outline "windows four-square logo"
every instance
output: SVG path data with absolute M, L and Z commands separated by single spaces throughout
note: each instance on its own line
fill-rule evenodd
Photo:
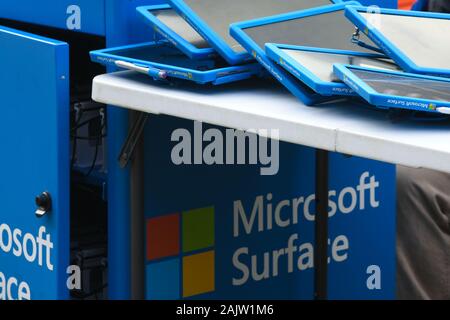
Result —
M 150 300 L 166 299 L 171 300 L 191 297 L 215 291 L 215 213 L 213 207 L 209 207 L 147 219 L 146 228 L 147 239 L 146 248 L 147 254 L 146 277 L 146 297 Z

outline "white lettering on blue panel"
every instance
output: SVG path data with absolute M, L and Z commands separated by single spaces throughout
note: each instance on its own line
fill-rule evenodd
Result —
M 67 9 L 66 13 L 70 16 L 67 17 L 66 25 L 68 30 L 81 30 L 82 26 L 81 21 L 81 8 L 77 5 L 70 5 Z

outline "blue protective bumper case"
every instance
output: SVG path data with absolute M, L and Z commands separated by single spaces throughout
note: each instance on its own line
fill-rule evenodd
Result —
M 173 46 L 167 41 L 161 42 L 153 42 L 99 50 L 91 52 L 91 57 L 92 61 L 109 66 L 132 70 L 147 74 L 156 80 L 162 80 L 174 78 L 192 81 L 201 84 L 211 83 L 215 85 L 223 84 L 247 79 L 253 76 L 260 75 L 262 71 L 261 66 L 256 63 L 252 63 L 238 66 L 230 66 L 220 59 L 212 59 L 194 60 L 190 59 Z
M 266 54 L 274 61 L 298 79 L 303 82 L 316 92 L 322 95 L 329 96 L 337 95 L 340 96 L 356 96 L 358 95 L 343 82 L 328 82 L 321 79 L 310 70 L 293 59 L 283 51 L 283 49 L 307 51 L 337 55 L 349 55 L 357 57 L 376 58 L 387 58 L 383 55 L 331 49 L 296 46 L 277 44 L 266 44 Z M 330 73 L 334 72 L 330 69 Z
M 395 61 L 401 68 L 407 72 L 446 77 L 450 77 L 450 69 L 438 69 L 423 67 L 416 64 L 389 40 L 378 30 L 370 26 L 370 23 L 358 12 L 368 12 L 368 8 L 361 6 L 348 6 L 345 11 L 345 15 L 350 21 L 373 41 L 384 53 Z M 388 14 L 404 16 L 445 19 L 450 19 L 450 14 L 434 13 L 428 12 L 406 11 L 380 8 L 377 14 Z
M 148 24 L 153 30 L 167 40 L 174 46 L 176 47 L 189 57 L 192 59 L 198 59 L 211 58 L 217 55 L 217 53 L 214 49 L 210 47 L 206 48 L 199 48 L 194 45 L 182 37 L 173 30 L 154 15 L 153 12 L 163 10 L 173 10 L 170 5 L 166 4 L 161 5 L 143 6 L 136 9 L 143 19 L 144 23 Z M 196 31 L 193 29 L 194 33 Z
M 409 77 L 413 79 L 419 79 L 434 80 L 446 82 L 450 85 L 450 79 L 444 78 L 427 76 L 415 74 L 374 69 L 338 64 L 334 64 L 334 73 L 339 78 L 369 103 L 377 107 L 385 109 L 395 108 L 406 109 L 416 111 L 423 111 L 438 114 L 449 114 L 450 110 L 450 101 L 446 102 L 434 100 L 427 100 L 427 99 L 393 95 L 379 93 L 352 72 L 352 69 L 375 72 L 390 75 L 396 75 L 404 77 Z
M 332 99 L 330 96 L 323 96 L 312 90 L 312 89 L 272 60 L 265 52 L 265 48 L 261 48 L 252 38 L 247 35 L 244 29 L 264 25 L 270 24 L 297 18 L 301 18 L 323 13 L 327 13 L 344 9 L 347 3 L 336 4 L 289 13 L 276 16 L 263 18 L 255 20 L 243 22 L 231 25 L 230 30 L 231 35 L 261 64 L 280 82 L 294 95 L 307 105 L 323 102 Z M 358 2 L 348 2 L 352 5 Z

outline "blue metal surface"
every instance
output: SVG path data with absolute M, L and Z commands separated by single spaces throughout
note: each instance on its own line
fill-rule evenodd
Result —
M 432 75 L 437 76 L 450 77 L 450 69 L 439 69 L 422 66 L 415 63 L 403 52 L 384 36 L 383 32 L 376 28 L 370 27 L 368 21 L 363 16 L 359 14 L 361 12 L 368 13 L 368 7 L 354 6 L 350 6 L 346 8 L 345 13 L 346 17 L 351 21 L 362 31 L 381 49 L 391 58 L 404 70 L 407 72 Z M 403 16 L 429 18 L 450 20 L 450 14 L 437 13 L 427 12 L 409 11 L 386 9 L 381 9 L 376 14 L 387 14 Z
M 385 75 L 408 77 L 411 81 L 418 80 L 432 80 L 441 82 L 449 87 L 450 87 L 450 79 L 437 77 L 426 76 L 401 72 L 397 72 L 346 65 L 336 64 L 334 67 L 334 71 L 335 75 L 371 104 L 378 107 L 385 108 L 396 108 L 429 112 L 441 115 L 440 108 L 450 108 L 450 101 L 427 100 L 427 99 L 385 94 L 378 92 L 352 72 L 352 70 L 362 70 Z
M 284 49 L 315 52 L 333 55 L 342 55 L 355 57 L 374 58 L 386 58 L 386 56 L 379 54 L 374 54 L 357 52 L 340 50 L 317 48 L 272 44 L 266 44 L 266 54 L 274 61 L 284 68 L 298 79 L 306 84 L 316 92 L 322 95 L 332 95 L 353 96 L 358 95 L 345 84 L 340 82 L 329 82 L 321 80 L 314 72 L 303 65 L 284 52 Z M 330 74 L 332 74 L 333 70 L 331 65 Z
M 0 26 L 0 94 L 2 101 L 2 109 L 0 135 L 2 152 L 0 158 L 0 192 L 3 198 L 0 219 L 0 273 L 8 279 L 16 278 L 18 283 L 12 287 L 13 298 L 17 298 L 18 285 L 29 286 L 30 298 L 47 299 L 68 298 L 66 270 L 69 263 L 69 93 L 69 52 L 67 44 L 5 28 Z M 35 196 L 47 190 L 52 196 L 52 212 L 40 219 L 35 216 Z M 42 243 L 49 235 L 54 248 L 46 250 L 51 246 Z
M 0 3 L 0 18 L 4 18 L 14 20 L 42 25 L 97 35 L 105 35 L 105 0 L 38 0 L 2 0 Z
M 217 55 L 216 51 L 211 48 L 198 48 L 193 45 L 188 41 L 176 33 L 153 14 L 152 12 L 156 11 L 165 10 L 172 10 L 169 4 L 164 5 L 150 6 L 146 6 L 137 8 L 137 10 L 143 18 L 144 23 L 150 26 L 153 30 L 171 43 L 192 59 L 198 59 L 209 58 Z
M 129 169 L 121 169 L 117 159 L 128 132 L 128 111 L 117 107 L 109 106 L 107 115 L 108 125 L 108 135 L 107 139 L 108 147 L 108 293 L 110 299 L 130 299 L 130 252 L 131 248 L 130 241 L 130 190 Z M 113 47 L 153 40 L 154 36 L 136 15 L 136 7 L 140 6 L 162 4 L 164 0 L 108 0 L 106 4 L 106 19 L 105 28 L 107 47 Z M 111 72 L 116 69 L 110 67 L 107 71 Z

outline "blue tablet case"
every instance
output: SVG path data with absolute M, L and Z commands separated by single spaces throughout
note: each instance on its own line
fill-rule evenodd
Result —
M 437 114 L 450 114 L 450 79 L 393 71 L 389 71 L 352 66 L 348 65 L 336 64 L 334 68 L 335 75 L 343 81 L 369 103 L 377 107 L 386 109 L 395 108 L 429 112 Z M 418 90 L 425 87 L 423 83 L 411 84 L 411 82 L 424 80 L 432 82 L 435 86 L 440 85 L 439 90 L 434 90 L 442 96 L 448 97 L 448 101 L 420 98 L 392 93 L 393 94 L 381 93 L 368 84 L 366 80 L 362 79 L 356 74 L 358 71 L 369 72 L 373 77 L 371 81 L 379 82 L 381 84 L 386 83 L 389 88 L 395 88 L 394 84 L 399 84 L 403 86 L 409 86 Z
M 274 61 L 295 77 L 306 84 L 313 90 L 321 95 L 330 96 L 334 95 L 343 96 L 353 96 L 358 95 L 344 83 L 340 81 L 325 81 L 322 79 L 315 73 L 287 54 L 286 54 L 285 50 L 294 50 L 311 52 L 321 54 L 326 54 L 332 56 L 348 56 L 372 59 L 386 59 L 385 55 L 342 50 L 287 45 L 277 44 L 266 44 L 266 54 Z M 333 75 L 333 64 L 330 67 L 329 73 Z M 391 69 L 396 69 L 394 64 Z M 338 58 L 333 62 L 338 62 Z
M 95 62 L 108 66 L 112 66 L 135 71 L 146 74 L 157 80 L 180 79 L 192 81 L 201 84 L 211 83 L 217 85 L 247 79 L 261 73 L 261 66 L 256 63 L 252 63 L 238 66 L 229 66 L 222 58 L 195 60 L 190 59 L 168 42 L 153 42 L 99 50 L 91 52 L 91 59 Z
M 184 38 L 155 16 L 155 12 L 166 10 L 176 12 L 167 4 L 161 4 L 163 5 L 144 6 L 136 8 L 144 22 L 150 26 L 154 31 L 172 44 L 185 54 L 192 59 L 201 59 L 214 57 L 217 53 L 212 47 L 198 47 L 193 44 Z M 192 28 L 193 34 L 198 32 Z M 187 23 L 186 21 L 187 27 L 191 27 Z M 179 19 L 183 19 L 181 15 Z
M 195 29 L 200 34 L 204 37 L 219 54 L 232 65 L 242 63 L 254 58 L 246 52 L 236 52 L 226 43 L 224 39 L 210 28 L 183 0 L 167 0 L 173 8 L 179 12 Z M 330 3 L 341 3 L 343 0 L 329 0 Z M 255 5 L 256 7 L 259 1 L 255 0 Z M 289 1 L 287 0 L 274 0 L 277 1 Z M 225 1 L 227 0 L 220 0 Z
M 376 28 L 370 26 L 370 22 L 359 13 L 363 12 L 365 13 L 370 12 L 367 7 L 357 6 L 350 6 L 346 8 L 345 13 L 346 17 L 358 28 L 372 40 L 379 48 L 383 50 L 385 54 L 392 58 L 401 68 L 407 72 L 432 75 L 446 77 L 450 77 L 450 68 L 446 69 L 441 69 L 429 68 L 422 66 L 416 64 L 403 52 L 384 36 L 382 32 Z M 405 11 L 389 9 L 377 9 L 376 14 L 387 14 L 403 16 L 443 19 L 450 19 L 450 14 L 412 11 Z
M 320 95 L 288 72 L 282 67 L 267 56 L 264 47 L 260 47 L 245 31 L 245 29 L 267 25 L 290 20 L 312 17 L 318 15 L 342 11 L 342 16 L 346 5 L 351 4 L 359 4 L 358 2 L 350 1 L 352 2 L 330 5 L 316 8 L 265 18 L 234 24 L 230 28 L 232 36 L 261 64 L 294 95 L 307 105 L 323 102 L 331 99 L 331 97 Z M 349 34 L 349 42 L 351 39 L 351 34 Z

